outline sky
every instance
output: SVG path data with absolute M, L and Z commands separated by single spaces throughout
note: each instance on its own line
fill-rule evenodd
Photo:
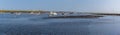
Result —
M 120 11 L 120 0 L 0 0 L 0 9 L 5 10 L 42 10 L 55 11 L 71 11 L 84 12 L 105 12 L 103 11 L 108 12 L 116 12 Z

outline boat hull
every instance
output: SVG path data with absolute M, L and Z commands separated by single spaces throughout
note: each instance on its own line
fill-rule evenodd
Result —
M 82 15 L 78 16 L 51 16 L 47 18 L 97 18 L 102 17 L 104 16 L 92 15 L 87 15 L 81 16 Z

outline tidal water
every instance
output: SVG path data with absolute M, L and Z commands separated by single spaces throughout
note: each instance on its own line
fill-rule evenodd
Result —
M 44 18 L 48 16 L 49 15 L 44 14 L 36 15 L 32 14 L 34 15 L 30 14 L 24 14 L 18 15 L 7 13 L 3 13 L 5 14 L 0 14 L 0 35 L 120 35 L 120 16 L 106 16 L 98 18 L 67 18 L 51 19 L 42 19 Z

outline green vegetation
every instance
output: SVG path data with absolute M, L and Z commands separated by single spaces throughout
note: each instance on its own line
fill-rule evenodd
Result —
M 11 13 L 18 12 L 25 13 L 36 12 L 46 12 L 48 11 L 36 10 L 0 10 L 0 13 Z
M 50 11 L 37 10 L 0 10 L 0 13 L 32 13 L 30 12 L 37 13 L 50 13 Z M 89 12 L 77 12 L 80 13 L 88 14 L 101 15 L 113 15 L 120 16 L 120 13 L 101 13 Z M 64 12 L 64 14 L 67 13 L 76 13 L 74 12 L 70 12 L 60 11 L 55 13 L 59 13 L 63 14 Z

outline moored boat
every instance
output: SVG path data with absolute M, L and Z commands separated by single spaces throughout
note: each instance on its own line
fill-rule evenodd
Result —
M 62 15 L 52 16 L 47 17 L 49 18 L 95 18 L 104 17 L 101 15 L 97 15 L 85 14 L 82 14 L 78 15 Z

